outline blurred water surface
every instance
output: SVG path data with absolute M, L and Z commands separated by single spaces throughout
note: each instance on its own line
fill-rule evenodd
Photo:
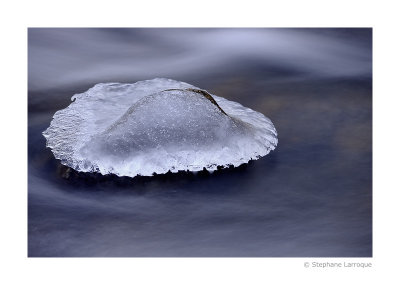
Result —
M 28 30 L 28 256 L 246 256 L 277 257 L 322 256 L 368 257 L 372 255 L 372 29 L 40 29 Z M 128 179 L 71 177 L 67 179 L 60 174 L 60 165 L 46 147 L 41 132 L 47 128 L 54 113 L 70 104 L 70 96 L 87 90 L 98 82 L 134 82 L 155 77 L 165 77 L 187 82 L 265 114 L 273 121 L 278 132 L 279 147 L 266 157 L 238 168 L 208 173 L 168 175 L 145 179 Z

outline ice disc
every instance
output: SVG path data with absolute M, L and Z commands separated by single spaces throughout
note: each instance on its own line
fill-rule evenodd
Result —
M 130 84 L 112 83 L 100 83 L 85 92 L 72 97 L 73 102 L 66 108 L 55 113 L 49 127 L 43 134 L 47 140 L 47 145 L 61 163 L 78 171 L 99 173 L 133 177 L 138 175 L 147 176 L 182 170 L 197 171 L 204 169 L 215 170 L 219 166 L 238 166 L 249 161 L 266 155 L 277 146 L 277 133 L 271 121 L 262 114 L 245 107 L 240 104 L 211 94 L 206 91 L 186 83 L 169 79 L 158 78 Z

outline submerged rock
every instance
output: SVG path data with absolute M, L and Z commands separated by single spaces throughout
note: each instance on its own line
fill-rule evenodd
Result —
M 203 169 L 216 170 L 218 166 L 238 166 L 251 160 L 266 155 L 277 146 L 277 133 L 271 121 L 263 115 L 239 104 L 210 94 L 206 91 L 185 83 L 167 79 L 158 78 L 151 80 L 142 81 L 132 84 L 108 83 L 98 84 L 84 93 L 72 96 L 73 102 L 67 108 L 56 112 L 49 127 L 43 134 L 47 140 L 47 145 L 61 163 L 78 171 L 99 173 L 133 177 L 138 175 L 147 176 L 183 170 L 198 171 Z

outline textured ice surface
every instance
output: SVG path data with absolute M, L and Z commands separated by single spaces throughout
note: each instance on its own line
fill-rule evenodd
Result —
M 157 78 L 152 80 L 141 81 L 133 84 L 105 83 L 98 84 L 84 93 L 77 94 L 72 97 L 73 102 L 66 108 L 55 113 L 49 127 L 43 134 L 47 140 L 47 145 L 62 163 L 76 170 L 86 172 L 99 172 L 103 174 L 113 173 L 119 176 L 150 176 L 154 173 L 176 172 L 180 170 L 198 171 L 203 169 L 214 170 L 219 166 L 239 165 L 266 155 L 277 146 L 277 133 L 271 121 L 263 115 L 239 104 L 208 93 L 189 84 L 168 79 Z

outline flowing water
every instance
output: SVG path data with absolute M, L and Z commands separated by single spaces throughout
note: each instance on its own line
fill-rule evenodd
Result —
M 372 29 L 28 29 L 28 256 L 73 257 L 80 256 L 117 257 L 121 256 L 144 257 L 356 257 L 372 257 Z M 42 132 L 48 127 L 54 113 L 70 104 L 70 97 L 102 82 L 133 82 L 156 77 L 165 77 L 187 82 L 262 113 L 271 119 L 278 132 L 279 146 L 267 156 L 237 168 L 209 172 L 170 174 L 155 177 L 130 179 L 95 175 L 83 175 L 64 169 L 46 146 Z

